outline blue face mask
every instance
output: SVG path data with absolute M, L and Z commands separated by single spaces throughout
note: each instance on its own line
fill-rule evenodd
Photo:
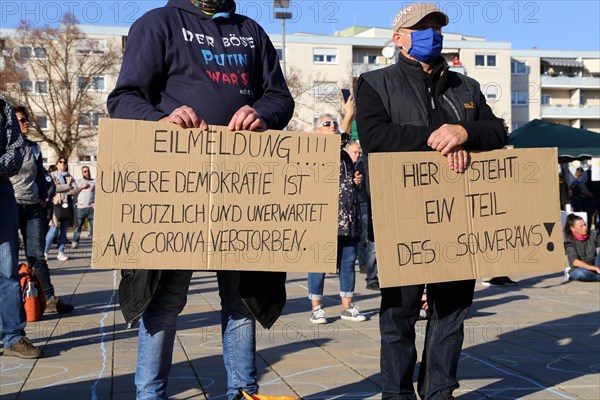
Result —
M 417 60 L 424 63 L 430 63 L 438 58 L 441 53 L 443 45 L 443 35 L 432 28 L 413 32 L 411 32 L 411 45 L 410 49 L 403 48 L 408 51 L 408 54 Z M 403 35 L 408 36 L 408 34 L 400 33 Z

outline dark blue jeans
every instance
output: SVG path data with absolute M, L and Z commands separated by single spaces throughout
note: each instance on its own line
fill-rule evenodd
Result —
M 46 298 L 54 297 L 54 288 L 51 282 L 49 269 L 44 254 L 45 239 L 46 211 L 39 203 L 28 205 L 18 204 L 19 222 L 19 228 L 23 237 L 25 249 L 28 265 L 39 277 L 43 285 Z
M 427 289 L 430 318 L 427 324 L 424 349 L 419 369 L 418 384 L 419 397 L 424 400 L 443 400 L 459 386 L 456 377 L 458 364 L 464 336 L 464 321 L 472 303 L 475 280 L 428 284 Z M 412 380 L 417 358 L 415 343 L 415 326 L 419 313 L 424 285 L 407 286 L 382 289 L 380 316 L 381 344 L 382 400 L 417 400 Z
M 361 215 L 362 232 L 359 244 L 358 245 L 357 252 L 360 266 L 366 268 L 366 280 L 367 284 L 378 282 L 378 273 L 375 249 L 375 243 L 369 240 L 368 235 L 368 219 L 369 217 L 366 213 Z
M 22 293 L 19 281 L 20 277 L 18 273 L 18 213 L 12 188 L 7 178 L 0 178 L 0 338 L 3 342 L 5 348 L 10 347 L 25 336 L 26 316 L 23 304 Z
M 357 239 L 344 236 L 338 236 L 337 253 L 337 266 L 339 270 L 340 293 L 340 297 L 349 298 L 354 297 L 355 281 L 355 271 L 354 266 L 356 258 Z M 322 300 L 324 288 L 325 273 L 309 273 L 308 278 L 309 300 Z
M 167 390 L 168 380 L 172 362 L 173 347 L 176 334 L 176 319 L 185 306 L 192 272 L 188 270 L 163 271 L 159 289 L 141 318 L 138 336 L 138 362 L 135 376 L 136 400 L 147 400 L 168 399 Z M 218 271 L 217 275 L 222 309 L 221 313 L 223 350 L 223 357 L 227 374 L 228 387 L 227 392 L 228 399 L 233 399 L 240 387 L 250 394 L 256 394 L 258 389 L 256 364 L 255 320 L 241 298 L 238 290 L 240 277 L 240 271 Z
M 79 242 L 81 232 L 86 219 L 88 220 L 88 231 L 90 236 L 94 235 L 93 234 L 93 226 L 94 212 L 94 208 L 90 207 L 86 208 L 77 208 L 77 218 L 78 222 L 73 237 L 73 242 Z

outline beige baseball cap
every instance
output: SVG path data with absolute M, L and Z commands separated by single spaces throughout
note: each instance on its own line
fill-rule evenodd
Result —
M 437 8 L 435 4 L 427 2 L 422 3 L 414 3 L 407 6 L 402 9 L 396 14 L 392 24 L 394 33 L 398 31 L 402 28 L 409 28 L 414 26 L 427 16 L 433 14 L 437 15 L 443 27 L 446 26 L 449 21 L 448 16 L 438 8 Z M 383 45 L 386 46 L 394 40 L 390 39 Z

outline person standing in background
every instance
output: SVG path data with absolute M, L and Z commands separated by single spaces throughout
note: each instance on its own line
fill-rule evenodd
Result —
M 95 196 L 95 179 L 92 178 L 89 166 L 82 166 L 82 172 L 83 178 L 76 181 L 79 189 L 79 193 L 77 196 L 77 223 L 72 242 L 72 248 L 75 249 L 79 246 L 79 242 L 82 228 L 86 220 L 88 221 L 88 237 L 92 238 L 93 232 L 94 206 Z
M 23 238 L 28 265 L 38 276 L 42 283 L 46 298 L 46 313 L 67 313 L 73 311 L 74 307 L 63 302 L 55 293 L 54 287 L 51 282 L 50 273 L 44 253 L 44 242 L 46 222 L 46 212 L 47 184 L 45 170 L 43 166 L 41 149 L 38 144 L 26 138 L 29 131 L 29 119 L 27 111 L 23 106 L 15 106 L 15 113 L 19 122 L 24 141 L 24 157 L 22 166 L 17 174 L 10 178 L 15 194 L 17 204 L 19 220 L 19 228 Z
M 34 359 L 42 357 L 42 350 L 33 345 L 25 335 L 26 317 L 21 290 L 18 261 L 18 211 L 13 189 L 9 178 L 18 173 L 22 165 L 24 154 L 24 144 L 16 116 L 12 107 L 0 96 L 0 337 L 4 346 L 3 357 L 10 356 L 28 359 Z
M 58 251 L 57 260 L 61 261 L 65 261 L 69 258 L 65 253 L 65 246 L 67 242 L 67 230 L 70 225 L 73 215 L 71 214 L 66 217 L 61 216 L 56 209 L 59 207 L 72 209 L 73 201 L 73 196 L 78 194 L 79 191 L 74 178 L 69 174 L 67 161 L 64 157 L 60 157 L 55 164 L 57 170 L 51 174 L 56 186 L 56 193 L 52 200 L 55 211 L 50 224 L 50 228 L 46 236 L 45 255 L 49 252 L 56 233 L 58 234 L 57 245 L 58 243 Z

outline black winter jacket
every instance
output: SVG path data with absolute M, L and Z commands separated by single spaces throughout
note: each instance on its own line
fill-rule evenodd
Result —
M 462 146 L 467 150 L 489 150 L 502 148 L 508 139 L 501 120 L 494 115 L 480 90 L 479 85 L 474 79 L 449 70 L 446 61 L 440 57 L 431 78 L 426 77 L 420 63 L 409 59 L 400 54 L 398 62 L 391 66 L 361 75 L 357 84 L 356 96 L 357 114 L 357 128 L 363 154 L 365 173 L 363 180 L 369 194 L 368 159 L 369 152 L 433 151 L 426 143 L 431 133 L 445 123 L 462 125 L 468 133 L 467 142 Z M 374 241 L 371 220 L 369 226 L 369 238 Z

